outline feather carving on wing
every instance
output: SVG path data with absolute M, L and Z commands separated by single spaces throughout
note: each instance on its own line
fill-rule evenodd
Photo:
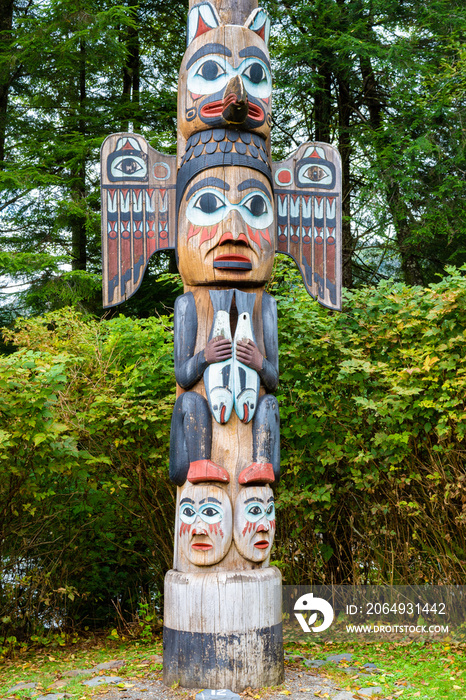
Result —
M 140 285 L 149 259 L 154 252 L 175 248 L 175 235 L 176 157 L 156 152 L 142 136 L 129 133 L 117 133 L 110 136 L 103 142 L 101 154 L 101 181 L 103 268 L 103 308 L 111 307 L 124 301 L 134 294 Z
M 328 144 L 317 142 L 303 144 L 288 159 L 273 164 L 277 234 L 276 252 L 288 254 L 297 264 L 308 292 L 324 306 L 341 310 L 341 250 L 342 246 L 341 207 L 341 161 L 337 150 Z

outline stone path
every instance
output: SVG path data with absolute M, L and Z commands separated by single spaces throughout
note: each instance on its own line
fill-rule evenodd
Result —
M 217 691 L 188 690 L 181 688 L 168 688 L 163 685 L 160 671 L 149 672 L 142 678 L 119 675 L 117 671 L 125 666 L 125 661 L 115 659 L 88 669 L 78 669 L 70 670 L 46 689 L 38 690 L 36 684 L 24 682 L 8 689 L 4 698 L 18 698 L 17 691 L 29 689 L 34 700 L 65 700 L 72 697 L 65 692 L 69 679 L 79 679 L 83 688 L 83 698 L 102 698 L 106 700 L 214 700 L 221 697 L 225 700 L 260 698 L 262 700 L 302 700 L 319 697 L 331 700 L 376 700 L 385 700 L 381 687 L 376 685 L 376 674 L 380 672 L 374 664 L 366 664 L 361 667 L 350 667 L 352 654 L 330 655 L 324 660 L 310 659 L 300 655 L 288 655 L 284 656 L 289 663 L 285 666 L 285 683 L 278 688 L 257 690 L 249 689 L 240 694 L 232 694 L 230 690 L 222 695 Z M 351 685 L 359 689 L 351 691 L 338 686 L 336 682 L 325 675 L 325 667 L 337 666 L 351 677 Z M 148 666 L 162 662 L 162 656 L 152 656 L 147 661 Z M 350 677 L 344 687 L 349 685 Z

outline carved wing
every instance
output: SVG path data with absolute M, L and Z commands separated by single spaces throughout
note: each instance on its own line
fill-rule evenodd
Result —
M 307 291 L 323 305 L 333 309 L 341 310 L 341 161 L 338 151 L 328 144 L 317 142 L 303 144 L 288 159 L 273 164 L 277 234 L 277 252 L 288 254 L 295 260 L 301 272 Z
M 101 156 L 102 245 L 103 275 L 103 308 L 119 304 L 133 295 L 140 285 L 149 259 L 154 252 L 175 247 L 176 156 L 162 154 L 154 150 L 141 135 L 127 133 L 119 133 L 108 136 L 102 145 Z

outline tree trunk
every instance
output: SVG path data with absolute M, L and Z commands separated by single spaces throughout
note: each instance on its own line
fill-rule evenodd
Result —
M 327 61 L 325 60 L 318 66 L 316 66 L 316 70 L 319 77 L 319 87 L 315 99 L 315 140 L 327 143 L 330 143 L 330 128 L 332 109 L 332 96 L 331 92 L 332 80 L 332 74 Z
M 71 189 L 71 195 L 76 208 L 70 217 L 69 221 L 72 237 L 72 270 L 85 270 L 87 262 L 87 244 L 85 207 L 86 185 L 86 163 L 84 147 L 81 143 L 82 152 L 77 172 L 73 173 Z M 85 111 L 86 89 L 86 47 L 85 42 L 81 40 L 79 53 L 78 100 L 78 131 L 84 138 L 86 131 Z
M 7 120 L 8 97 L 12 78 L 9 65 L 3 61 L 0 65 L 0 170 L 1 170 L 5 155 L 5 143 Z M 12 27 L 12 23 L 14 7 L 14 0 L 0 0 L 0 55 L 6 56 L 10 42 L 10 34 Z
M 136 30 L 134 41 L 132 45 L 132 96 L 133 130 L 138 132 L 141 124 L 139 106 L 140 108 L 140 59 L 139 36 Z
M 127 62 L 123 69 L 123 90 L 124 112 L 125 118 L 122 127 L 122 131 L 129 131 L 129 122 L 133 122 L 133 130 L 137 132 L 140 127 L 139 107 L 140 97 L 139 99 L 140 84 L 140 58 L 138 29 L 135 27 L 129 27 L 126 32 Z
M 385 189 L 387 202 L 395 229 L 398 248 L 401 260 L 401 265 L 405 283 L 409 285 L 418 285 L 423 284 L 422 272 L 414 247 L 410 241 L 411 231 L 409 209 L 404 201 L 398 184 L 392 176 L 385 176 Z M 363 101 L 368 108 L 370 124 L 374 132 L 374 146 L 381 174 L 391 166 L 383 161 L 387 152 L 393 149 L 393 144 L 389 142 L 382 131 L 382 105 L 377 84 L 369 57 L 363 57 L 359 60 L 363 82 Z
M 411 235 L 410 214 L 409 210 L 402 197 L 398 183 L 391 179 L 387 188 L 388 203 L 392 216 L 396 233 L 396 238 L 401 258 L 401 266 L 405 283 L 409 285 L 423 285 L 424 282 L 418 258 L 413 245 L 409 240 Z
M 349 84 L 343 79 L 339 78 L 338 83 L 339 117 L 339 150 L 342 161 L 342 282 L 345 288 L 351 289 L 353 285 L 352 264 L 352 258 L 355 246 L 351 230 L 351 196 L 350 165 L 352 150 L 350 131 L 350 118 L 351 114 L 350 95 Z

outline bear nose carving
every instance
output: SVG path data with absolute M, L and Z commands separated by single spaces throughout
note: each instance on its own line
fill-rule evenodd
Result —
M 237 75 L 232 77 L 225 88 L 223 99 L 223 106 L 222 117 L 228 122 L 237 125 L 242 124 L 247 118 L 249 107 L 247 94 L 240 76 Z

